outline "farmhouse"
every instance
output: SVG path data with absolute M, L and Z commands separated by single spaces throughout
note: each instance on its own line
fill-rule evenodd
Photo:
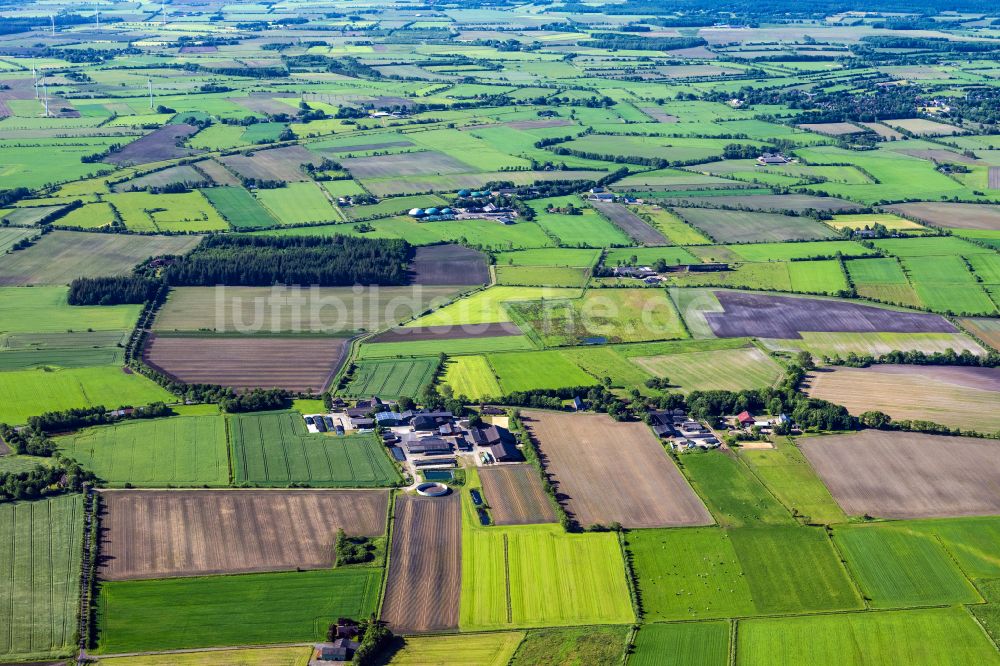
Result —
M 753 416 L 747 411 L 743 411 L 735 417 L 740 426 L 745 427 L 750 427 L 755 424 L 755 420 Z
M 780 153 L 764 153 L 757 158 L 757 163 L 762 166 L 775 165 L 782 165 L 790 163 L 790 159 Z
M 314 662 L 325 662 L 348 661 L 353 658 L 354 652 L 360 647 L 360 643 L 346 638 L 338 638 L 331 642 L 315 644 Z

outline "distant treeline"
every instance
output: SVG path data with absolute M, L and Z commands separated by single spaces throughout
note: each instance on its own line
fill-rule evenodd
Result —
M 103 305 L 142 304 L 154 297 L 161 285 L 161 281 L 153 278 L 132 275 L 115 277 L 81 278 L 74 279 L 70 285 L 67 302 L 71 305 Z
M 206 237 L 189 255 L 178 257 L 162 272 L 166 282 L 176 286 L 212 286 L 221 284 L 239 286 L 268 286 L 276 284 L 333 286 L 370 285 L 402 285 L 408 282 L 407 266 L 411 247 L 403 240 L 358 238 L 343 236 L 329 238 L 309 237 L 276 237 L 227 234 Z
M 580 41 L 579 45 L 585 47 L 607 49 L 665 51 L 690 48 L 707 45 L 704 39 L 697 37 L 644 37 L 633 34 L 607 33 L 594 33 L 594 39 Z

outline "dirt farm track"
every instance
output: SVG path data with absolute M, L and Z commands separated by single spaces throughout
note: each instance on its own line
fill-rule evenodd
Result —
M 105 512 L 100 574 L 105 579 L 116 580 L 296 569 L 326 568 L 333 565 L 333 548 L 338 527 L 351 536 L 375 536 L 384 534 L 389 492 L 378 490 L 202 490 L 184 491 L 158 490 L 154 491 L 109 491 L 101 494 Z
M 539 447 L 541 459 L 556 488 L 557 495 L 569 514 L 582 526 L 619 524 L 628 528 L 706 525 L 713 523 L 713 518 L 644 423 L 617 423 L 605 414 L 575 414 L 555 412 L 524 411 L 521 418 Z

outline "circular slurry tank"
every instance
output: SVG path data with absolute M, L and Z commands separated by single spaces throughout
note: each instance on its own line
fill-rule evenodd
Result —
M 423 496 L 434 497 L 438 497 L 446 495 L 450 492 L 450 488 L 445 484 L 437 482 L 425 482 L 418 485 L 416 488 L 417 493 Z

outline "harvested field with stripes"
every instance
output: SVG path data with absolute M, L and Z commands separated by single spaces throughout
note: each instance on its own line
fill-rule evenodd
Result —
M 667 245 L 671 242 L 657 230 L 648 225 L 645 221 L 622 204 L 591 201 L 590 204 L 600 213 L 638 243 L 649 246 Z
M 645 423 L 620 423 L 603 414 L 575 414 L 556 412 L 524 411 L 521 419 L 538 446 L 541 460 L 567 513 L 582 526 L 620 524 L 627 528 L 706 525 L 713 522 L 705 506 L 690 487 Z
M 385 533 L 388 490 L 216 490 L 168 491 L 112 491 L 101 494 L 105 510 L 100 576 L 108 580 L 119 580 L 306 569 L 328 568 L 334 565 L 334 547 L 338 528 L 353 536 L 377 536 Z
M 513 525 L 558 522 L 556 511 L 544 490 L 536 468 L 530 464 L 517 464 L 483 467 L 478 470 L 485 499 L 490 508 L 493 521 L 498 525 Z
M 1000 514 L 1000 462 L 997 457 L 998 445 L 994 440 L 929 435 L 913 433 L 866 430 L 856 434 L 818 437 L 800 440 L 798 444 L 845 513 L 895 519 L 981 515 Z
M 41 501 L 0 504 L 0 600 L 0 662 L 20 661 L 68 654 L 72 651 L 77 618 L 80 587 L 81 545 L 83 532 L 83 507 L 80 495 L 69 495 Z
M 935 422 L 946 426 L 987 433 L 1000 432 L 1000 415 L 995 408 L 1000 402 L 1000 369 L 972 367 L 894 365 L 876 365 L 866 368 L 836 367 L 809 374 L 806 389 L 809 395 L 845 406 L 851 413 L 857 415 L 870 410 L 882 411 L 896 420 L 914 419 Z
M 348 338 L 328 337 L 169 337 L 150 335 L 143 354 L 145 362 L 160 371 L 185 383 L 198 384 L 217 384 L 238 389 L 263 388 L 282 388 L 293 391 L 322 391 L 338 368 L 348 344 Z
M 458 629 L 461 586 L 461 512 L 460 497 L 456 494 L 443 498 L 400 496 L 396 503 L 390 564 L 381 617 L 395 633 L 417 633 Z

